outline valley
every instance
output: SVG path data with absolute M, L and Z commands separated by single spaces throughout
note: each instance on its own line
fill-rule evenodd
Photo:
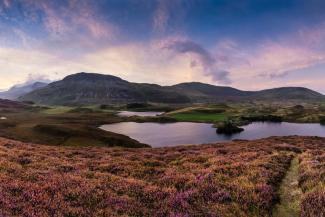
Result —
M 51 97 L 50 89 L 53 84 L 26 94 L 32 98 L 19 97 L 19 101 L 0 100 L 0 178 L 2 182 L 0 186 L 0 215 L 7 216 L 37 215 L 48 216 L 215 216 L 222 213 L 226 216 L 258 217 L 289 216 L 320 217 L 319 213 L 324 213 L 324 176 L 325 172 L 324 159 L 325 115 L 325 103 L 320 95 L 308 91 L 308 99 L 304 99 L 305 91 L 279 97 L 273 98 L 274 91 L 262 91 L 266 98 L 251 98 L 251 93 L 234 101 L 226 97 L 226 101 L 213 100 L 209 102 L 191 91 L 191 100 L 177 103 L 169 101 L 175 94 L 170 92 L 166 96 L 164 91 L 158 93 L 164 95 L 163 101 L 155 97 L 158 101 L 133 101 L 125 90 L 112 93 L 107 100 L 103 95 L 97 95 L 88 88 L 88 98 L 82 93 L 66 97 L 60 86 L 55 99 Z M 229 125 L 242 128 L 244 132 L 225 134 L 216 132 L 219 127 Z M 300 194 L 287 196 L 293 187 Z M 181 84 L 176 89 L 188 88 L 188 84 Z M 152 85 L 146 86 L 145 90 L 151 92 Z M 114 77 L 113 88 L 115 80 L 126 83 Z M 87 89 L 87 81 L 82 88 Z
M 56 145 L 89 146 L 115 146 L 138 147 L 146 146 L 152 144 L 144 144 L 131 138 L 127 137 L 123 131 L 118 133 L 108 132 L 98 128 L 103 125 L 131 122 L 142 123 L 179 123 L 183 122 L 196 123 L 205 123 L 217 126 L 221 123 L 230 120 L 238 126 L 248 127 L 250 123 L 261 120 L 270 121 L 270 117 L 276 117 L 284 122 L 320 124 L 324 113 L 324 104 L 320 103 L 305 103 L 297 105 L 293 103 L 281 103 L 272 104 L 267 102 L 206 104 L 179 105 L 169 104 L 147 104 L 146 107 L 135 105 L 126 105 L 118 104 L 110 106 L 99 105 L 71 107 L 72 106 L 44 106 L 19 103 L 15 106 L 15 102 L 9 101 L 2 101 L 7 103 L 9 106 L 2 106 L 0 110 L 2 116 L 7 118 L 0 121 L 1 130 L 0 136 L 27 142 Z M 203 140 L 198 137 L 197 142 L 202 143 L 216 141 L 223 141 L 238 137 L 222 137 L 218 138 L 213 127 L 208 126 L 202 138 L 211 138 L 207 140 Z M 155 116 L 119 115 L 119 111 L 124 111 L 128 109 L 132 110 L 134 115 L 138 112 L 155 111 L 162 114 Z M 320 135 L 315 128 L 315 132 L 312 135 Z M 252 139 L 261 138 L 253 135 Z M 184 131 L 184 136 L 189 133 Z M 155 137 L 154 131 L 151 137 Z M 248 135 L 252 131 L 247 131 Z M 310 135 L 308 133 L 300 135 Z M 211 132 L 208 136 L 205 134 Z

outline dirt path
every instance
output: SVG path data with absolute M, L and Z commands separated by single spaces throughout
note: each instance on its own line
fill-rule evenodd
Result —
M 299 163 L 297 155 L 293 160 L 292 159 L 291 165 L 284 179 L 281 184 L 279 191 L 280 195 L 280 202 L 275 208 L 273 214 L 274 217 L 299 217 L 300 215 L 300 199 L 302 194 L 301 190 L 298 185 L 298 175 Z

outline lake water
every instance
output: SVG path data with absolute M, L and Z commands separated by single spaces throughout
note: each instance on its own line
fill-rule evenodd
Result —
M 162 114 L 162 112 L 151 112 L 153 111 L 147 112 L 141 112 L 125 111 L 121 111 L 117 114 L 120 116 L 128 117 L 135 116 L 140 116 L 144 117 L 155 116 Z
M 216 134 L 216 130 L 211 124 L 183 122 L 162 124 L 158 123 L 145 123 L 124 122 L 113 124 L 101 126 L 101 129 L 117 133 L 126 135 L 143 143 L 149 144 L 153 147 L 160 147 L 193 144 L 213 143 L 219 141 L 229 141 L 235 139 L 244 139 L 249 140 L 269 137 L 272 136 L 286 136 L 290 135 L 313 136 L 318 136 L 325 137 L 325 126 L 318 124 L 306 124 L 288 123 L 284 122 L 280 123 L 256 122 L 243 127 L 246 130 L 241 133 L 229 136 Z

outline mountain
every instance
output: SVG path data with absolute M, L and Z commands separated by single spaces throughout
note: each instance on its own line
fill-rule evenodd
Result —
M 302 87 L 279 87 L 281 88 L 276 88 L 258 91 L 254 92 L 251 96 L 253 98 L 264 100 L 270 100 L 274 99 L 283 100 L 289 99 L 302 100 L 315 100 L 324 99 L 325 96 L 315 91 Z
M 45 87 L 47 84 L 48 83 L 40 82 L 35 82 L 35 83 L 20 85 L 16 85 L 10 88 L 8 91 L 0 92 L 0 98 L 4 99 L 8 99 L 13 100 L 20 98 L 19 97 L 37 89 Z
M 183 83 L 171 86 L 161 86 L 156 84 L 138 83 L 133 83 L 111 75 L 88 73 L 83 72 L 68 76 L 59 81 L 51 83 L 44 87 L 35 90 L 20 97 L 19 100 L 24 101 L 33 101 L 40 104 L 59 105 L 78 105 L 101 104 L 121 103 L 142 102 L 169 103 L 209 103 L 227 101 L 231 100 L 236 101 L 259 100 L 325 100 L 325 96 L 319 93 L 309 89 L 300 87 L 286 87 L 257 91 L 243 91 L 231 87 L 217 86 L 197 82 Z
M 40 104 L 69 105 L 92 104 L 128 103 L 133 102 L 147 102 L 178 103 L 176 102 L 185 103 L 190 102 L 188 98 L 185 96 L 158 85 L 133 83 L 129 82 L 115 76 L 89 73 L 80 73 L 68 76 L 63 79 L 63 80 L 51 83 L 45 87 L 31 92 L 19 98 L 21 100 L 33 101 Z
M 243 97 L 250 95 L 251 92 L 247 91 L 242 91 L 231 87 L 221 86 L 216 86 L 208 84 L 197 82 L 190 82 L 186 83 L 182 83 L 169 87 L 171 88 L 177 92 L 186 95 L 193 102 L 214 102 L 222 100 L 226 98 L 228 100 L 238 100 Z
M 196 82 L 192 82 L 188 83 L 183 83 L 172 86 L 176 90 L 188 96 L 192 101 L 197 102 L 213 102 L 225 100 L 283 100 L 324 100 L 325 96 L 315 91 L 302 87 L 284 87 L 269 89 L 258 91 L 244 91 L 240 90 L 230 87 L 217 86 Z

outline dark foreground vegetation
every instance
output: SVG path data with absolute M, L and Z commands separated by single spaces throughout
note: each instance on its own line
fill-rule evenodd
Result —
M 220 134 L 224 134 L 229 135 L 242 132 L 243 130 L 244 132 L 244 129 L 235 125 L 233 122 L 229 121 L 224 121 L 226 122 L 223 122 L 218 125 L 217 126 L 217 133 Z
M 276 137 L 253 141 L 238 141 L 230 143 L 155 149 L 133 149 L 94 147 L 57 147 L 22 143 L 0 138 L 0 216 L 136 216 L 234 216 L 238 217 L 251 216 L 259 217 L 264 216 L 271 216 L 272 210 L 279 197 L 278 192 L 279 186 L 293 158 L 299 155 L 300 163 L 299 167 L 300 173 L 299 184 L 304 193 L 301 205 L 301 215 L 309 217 L 319 217 L 324 216 L 325 199 L 324 188 L 325 160 L 324 149 L 325 139 L 313 137 Z
M 82 107 L 50 107 L 31 105 L 4 100 L 0 100 L 0 116 L 5 118 L 0 120 L 0 136 L 25 142 L 30 142 L 44 144 L 64 146 L 107 146 L 105 147 L 120 146 L 134 148 L 145 147 L 149 147 L 149 145 L 141 143 L 126 136 L 104 131 L 97 127 L 103 124 L 113 123 L 125 121 L 125 118 L 116 116 L 116 111 L 112 110 L 104 110 L 96 106 L 92 108 Z M 169 121 L 167 116 L 163 121 Z M 133 119 L 136 120 L 135 116 Z

